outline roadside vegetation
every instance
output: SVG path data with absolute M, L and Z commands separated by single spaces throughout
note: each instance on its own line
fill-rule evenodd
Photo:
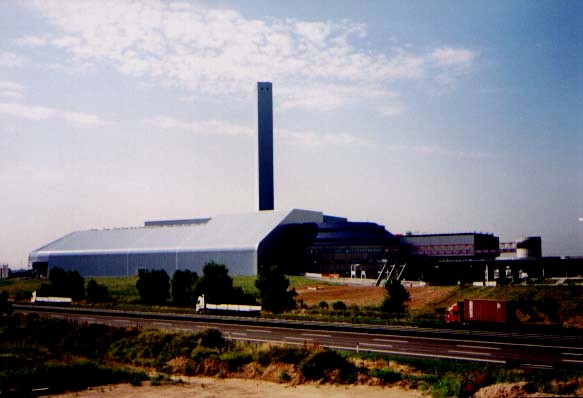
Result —
M 139 385 L 148 378 L 155 385 L 178 382 L 180 376 L 234 377 L 266 380 L 280 383 L 299 384 L 309 382 L 341 384 L 396 385 L 405 388 L 419 389 L 435 397 L 465 396 L 479 388 L 502 382 L 523 382 L 522 388 L 529 391 L 558 394 L 582 394 L 583 372 L 524 369 L 455 361 L 394 358 L 383 355 L 364 353 L 343 353 L 311 345 L 286 346 L 232 341 L 213 328 L 199 333 L 168 333 L 155 330 L 117 328 L 99 324 L 79 324 L 62 320 L 42 318 L 35 314 L 17 314 L 3 319 L 0 325 L 0 392 L 23 396 L 38 388 L 53 393 L 68 390 L 77 390 L 92 386 L 123 382 Z

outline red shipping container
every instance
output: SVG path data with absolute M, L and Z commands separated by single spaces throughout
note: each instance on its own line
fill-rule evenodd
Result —
M 466 321 L 487 322 L 491 322 L 504 323 L 509 322 L 512 317 L 509 316 L 510 306 L 508 301 L 504 300 L 474 299 L 464 299 L 464 317 Z

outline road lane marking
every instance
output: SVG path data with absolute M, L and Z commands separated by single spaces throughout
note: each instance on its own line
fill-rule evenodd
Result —
M 171 326 L 171 324 L 162 322 L 152 322 L 153 326 L 154 325 L 160 326 L 167 327 Z
M 272 333 L 272 331 L 270 330 L 250 329 L 246 329 L 247 332 L 262 333 Z
M 248 334 L 244 332 L 229 332 L 230 335 L 239 336 L 245 336 Z
M 365 343 L 364 343 L 359 343 L 360 346 L 364 346 L 379 347 L 390 348 L 394 347 L 392 345 L 384 344 Z
M 326 334 L 322 334 L 306 333 L 302 333 L 303 336 L 307 336 L 320 337 L 328 337 L 326 338 L 332 337 L 332 335 Z
M 313 341 L 313 338 L 305 337 L 295 337 L 287 336 L 283 338 L 285 339 L 303 341 Z
M 583 360 L 567 359 L 562 359 L 563 362 L 576 363 L 578 363 L 583 364 Z
M 583 353 L 574 353 L 568 352 L 565 352 L 561 353 L 562 355 L 577 356 L 583 356 Z
M 457 345 L 457 347 L 462 348 L 474 349 L 479 350 L 500 350 L 500 348 L 498 347 L 490 347 L 482 346 L 464 345 Z
M 402 340 L 386 339 L 382 339 L 376 338 L 372 340 L 374 341 L 390 343 L 400 343 L 398 344 L 404 343 L 406 344 L 410 342 Z
M 448 350 L 448 352 L 458 354 L 474 355 L 489 356 L 491 355 L 491 353 L 481 352 L 463 351 L 459 350 Z
M 96 319 L 92 317 L 79 317 L 79 320 L 88 321 L 95 321 Z

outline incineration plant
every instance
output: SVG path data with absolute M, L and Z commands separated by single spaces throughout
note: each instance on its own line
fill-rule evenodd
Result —
M 277 264 L 290 274 L 313 273 L 331 277 L 350 277 L 377 279 L 393 276 L 403 279 L 445 284 L 478 281 L 502 283 L 515 283 L 526 278 L 538 278 L 581 273 L 583 268 L 581 259 L 546 258 L 541 255 L 541 237 L 530 237 L 502 244 L 497 236 L 482 233 L 416 234 L 394 235 L 383 226 L 372 222 L 355 222 L 319 211 L 296 209 L 274 209 L 273 130 L 273 88 L 270 82 L 258 82 L 257 86 L 258 112 L 259 211 L 192 219 L 148 221 L 141 227 L 76 231 L 29 253 L 29 265 L 39 276 L 46 276 L 52 267 L 78 271 L 85 276 L 127 276 L 137 274 L 140 269 L 164 269 L 170 274 L 177 270 L 188 269 L 200 274 L 204 265 L 211 261 L 227 265 L 231 275 L 255 275 L 259 265 Z M 511 253 L 510 259 L 500 260 Z

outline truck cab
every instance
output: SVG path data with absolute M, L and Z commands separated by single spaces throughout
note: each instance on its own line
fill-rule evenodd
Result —
M 450 323 L 455 323 L 460 324 L 462 321 L 463 307 L 463 303 L 455 303 L 446 309 L 445 318 L 445 322 L 449 324 Z

